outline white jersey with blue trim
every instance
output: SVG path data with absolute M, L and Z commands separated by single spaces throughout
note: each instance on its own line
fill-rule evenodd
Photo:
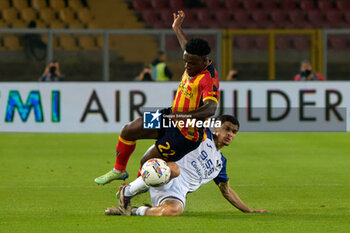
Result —
M 224 182 L 228 181 L 226 173 L 226 160 L 223 156 L 221 152 L 217 149 L 214 141 L 210 132 L 206 134 L 209 136 L 200 144 L 198 148 L 185 155 L 182 159 L 176 162 L 180 169 L 180 176 L 185 182 L 188 187 L 188 191 L 192 192 L 198 189 L 201 185 L 209 182 L 214 179 L 216 183 Z

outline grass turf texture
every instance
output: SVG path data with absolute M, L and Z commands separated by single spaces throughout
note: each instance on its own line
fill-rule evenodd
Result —
M 104 216 L 105 207 L 117 204 L 115 196 L 116 186 L 123 182 L 117 181 L 104 186 L 98 186 L 93 182 L 94 178 L 106 172 L 113 167 L 115 159 L 114 152 L 117 135 L 111 134 L 0 134 L 0 232 L 95 232 L 233 232 L 350 232 L 350 133 L 240 133 L 231 146 L 222 149 L 223 154 L 228 158 L 228 171 L 231 186 L 250 207 L 266 209 L 271 212 L 262 214 L 247 214 L 239 212 L 222 197 L 216 185 L 212 182 L 204 186 L 194 193 L 188 195 L 185 212 L 179 217 L 166 218 L 148 217 Z M 151 140 L 139 141 L 137 147 L 130 160 L 128 169 L 131 176 L 129 182 L 135 178 L 140 158 L 144 151 L 152 144 Z M 132 204 L 139 205 L 150 201 L 147 193 L 134 198 Z

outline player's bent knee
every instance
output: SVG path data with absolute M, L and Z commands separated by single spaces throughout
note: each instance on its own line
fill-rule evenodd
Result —
M 127 124 L 125 124 L 122 128 L 120 136 L 121 135 L 124 139 L 125 136 L 126 134 L 127 136 L 129 123 Z
M 162 212 L 162 216 L 178 216 L 182 214 L 183 210 L 182 209 L 182 205 L 181 207 L 179 206 L 170 206 L 172 207 L 168 207 Z
M 139 134 L 137 133 L 140 129 L 140 125 L 139 121 L 141 120 L 137 119 L 133 121 L 124 125 L 121 131 L 121 137 L 125 139 L 126 140 L 131 140 L 129 141 L 137 140 Z

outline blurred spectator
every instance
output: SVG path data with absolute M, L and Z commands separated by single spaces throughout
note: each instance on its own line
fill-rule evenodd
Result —
M 25 51 L 28 58 L 33 58 L 37 60 L 37 61 L 41 61 L 45 59 L 46 55 L 46 50 L 47 46 L 41 39 L 39 34 L 34 33 L 24 34 L 23 40 Z M 36 26 L 36 21 L 32 21 L 28 24 L 28 28 L 32 29 L 37 27 Z
M 57 61 L 53 61 L 45 68 L 44 72 L 40 78 L 39 81 L 65 81 L 64 75 L 63 77 L 61 74 L 59 64 Z
M 297 81 L 326 81 L 326 78 L 320 74 L 316 72 L 312 71 L 312 67 L 310 62 L 307 60 L 305 60 L 301 62 L 300 71 L 298 75 L 297 73 L 294 77 L 294 80 Z
M 172 72 L 170 70 L 167 66 L 165 62 L 166 62 L 166 53 L 162 51 L 159 51 L 158 54 L 157 58 L 152 62 L 152 73 L 155 81 L 167 81 L 171 80 L 172 76 Z
M 152 68 L 149 66 L 145 66 L 141 73 L 139 75 L 136 79 L 136 80 L 141 81 L 154 81 L 152 74 Z
M 238 79 L 238 71 L 233 69 L 231 69 L 228 73 L 226 77 L 226 80 L 229 81 L 237 81 Z

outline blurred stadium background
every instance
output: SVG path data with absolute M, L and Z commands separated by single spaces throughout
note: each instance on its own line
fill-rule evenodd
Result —
M 0 0 L 0 232 L 181 232 L 349 232 L 350 201 L 349 140 L 350 125 L 346 123 L 350 116 L 350 55 L 350 0 L 97 0 Z M 293 109 L 289 115 L 298 116 L 294 126 L 288 119 L 283 121 L 289 128 L 280 127 L 281 133 L 250 133 L 240 132 L 232 146 L 223 149 L 223 154 L 229 158 L 228 169 L 231 185 L 251 208 L 269 209 L 268 215 L 252 215 L 239 213 L 223 199 L 213 183 L 190 195 L 184 215 L 177 218 L 108 218 L 103 215 L 104 207 L 116 205 L 115 190 L 121 182 L 100 187 L 93 182 L 94 178 L 110 169 L 114 165 L 116 141 L 122 125 L 136 118 L 140 107 L 171 106 L 173 96 L 184 69 L 181 49 L 171 28 L 172 13 L 182 8 L 186 15 L 184 26 L 188 35 L 206 38 L 213 49 L 211 55 L 223 81 L 231 68 L 239 71 L 238 81 L 257 81 L 253 82 L 221 82 L 220 106 L 232 111 L 235 107 L 251 110 L 254 106 L 254 114 L 247 118 L 243 113 L 237 114 L 243 126 L 250 123 L 255 131 L 257 125 L 276 126 L 276 121 L 267 122 L 265 113 L 258 121 L 256 110 L 277 107 Z M 151 63 L 160 49 L 166 51 L 168 58 L 167 64 L 174 73 L 172 82 L 132 82 L 145 66 Z M 329 81 L 344 80 L 343 82 L 276 82 L 272 80 L 292 81 L 303 59 L 310 59 L 314 70 L 324 75 Z M 68 82 L 37 82 L 49 61 L 57 60 Z M 130 182 L 136 174 L 141 156 L 154 141 L 141 139 L 129 163 Z M 304 113 L 306 117 L 314 116 L 321 108 L 323 114 L 315 121 L 307 121 L 317 133 L 284 133 L 296 130 L 303 123 L 300 116 Z M 327 116 L 340 125 L 343 133 L 317 132 L 329 123 Z M 39 39 L 46 45 L 28 53 L 28 37 Z M 149 202 L 149 197 L 145 194 L 134 199 L 137 206 Z M 30 23 L 35 21 L 35 27 L 27 28 Z M 309 106 L 312 112 L 303 112 Z M 102 81 L 125 81 L 110 83 Z M 337 111 L 345 115 L 336 115 Z
M 171 30 L 172 12 L 183 9 L 187 17 L 184 26 L 192 36 L 199 35 L 208 40 L 213 49 L 212 55 L 223 80 L 230 68 L 239 70 L 239 80 L 292 80 L 299 69 L 300 62 L 308 58 L 312 63 L 314 70 L 323 74 L 330 80 L 348 80 L 350 69 L 350 59 L 348 55 L 350 48 L 350 0 L 216 0 L 197 1 L 175 0 L 7 0 L 0 0 L 0 81 L 37 81 L 48 61 L 57 59 L 61 64 L 61 69 L 69 81 L 130 81 L 141 71 L 143 66 L 149 64 L 155 57 L 158 50 L 165 50 L 168 55 L 168 64 L 174 73 L 173 80 L 179 80 L 183 70 L 180 48 L 174 35 Z M 26 53 L 25 35 L 37 33 L 48 48 L 40 60 L 31 58 Z M 36 28 L 28 29 L 28 24 L 34 20 Z

